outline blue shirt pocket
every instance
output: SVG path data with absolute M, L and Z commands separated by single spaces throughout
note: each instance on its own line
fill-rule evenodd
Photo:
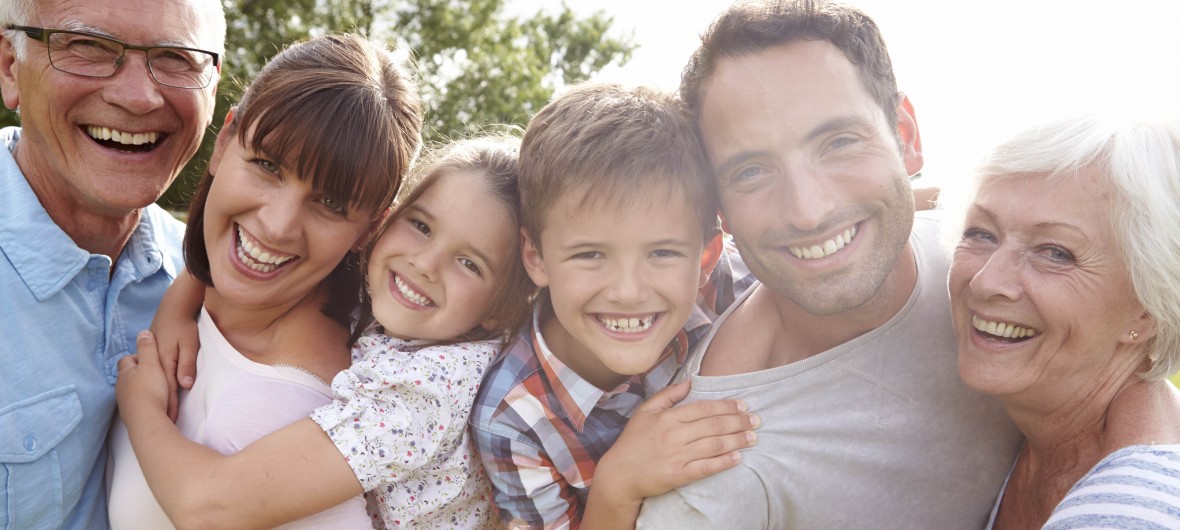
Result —
M 6 485 L 0 492 L 0 503 L 5 509 L 0 511 L 0 528 L 33 528 L 54 527 L 62 524 L 64 497 L 60 457 L 57 450 L 62 441 L 75 430 L 83 416 L 82 405 L 74 387 L 70 385 L 43 393 L 6 406 L 0 410 L 0 465 L 0 484 Z

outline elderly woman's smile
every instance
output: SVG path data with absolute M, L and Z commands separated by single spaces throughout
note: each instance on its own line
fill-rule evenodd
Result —
M 1030 129 L 994 150 L 978 171 L 978 186 L 969 204 L 948 279 L 955 328 L 959 338 L 959 372 L 967 386 L 998 397 L 1026 440 L 998 499 L 987 528 L 1087 528 L 1180 527 L 1180 391 L 1164 378 L 1177 367 L 1180 338 L 1180 169 L 1180 124 L 1120 123 L 1078 117 Z

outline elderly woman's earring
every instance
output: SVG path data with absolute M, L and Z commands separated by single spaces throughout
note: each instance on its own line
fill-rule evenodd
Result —
M 1137 340 L 1139 336 L 1138 332 L 1134 330 L 1131 330 L 1129 334 L 1131 342 L 1132 341 L 1137 341 Z

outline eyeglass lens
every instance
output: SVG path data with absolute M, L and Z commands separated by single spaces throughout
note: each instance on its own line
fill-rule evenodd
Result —
M 93 77 L 108 77 L 114 75 L 124 59 L 125 47 L 117 41 L 73 33 L 55 32 L 49 36 L 48 42 L 51 64 L 61 71 L 78 75 Z M 206 53 L 178 48 L 152 47 L 147 52 L 148 66 L 154 79 L 161 84 L 183 88 L 200 88 L 206 86 L 211 78 L 213 67 L 213 57 Z

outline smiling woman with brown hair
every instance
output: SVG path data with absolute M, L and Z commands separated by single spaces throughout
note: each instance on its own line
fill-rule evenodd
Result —
M 992 527 L 1005 528 L 1179 527 L 1180 515 L 1180 393 L 1166 378 L 1180 363 L 1180 156 L 1180 124 L 1165 122 L 1114 123 L 1094 118 L 1072 118 L 1028 130 L 995 149 L 979 170 L 979 181 L 953 261 L 949 282 L 956 330 L 960 337 L 959 368 L 963 381 L 979 391 L 998 396 L 1026 439 L 993 512 Z
M 164 381 L 132 369 L 145 354 L 142 345 L 122 362 L 116 391 L 122 423 L 112 427 L 109 502 L 110 525 L 115 528 L 167 528 L 170 516 L 177 527 L 272 526 L 297 519 L 302 528 L 371 528 L 360 486 L 334 497 L 319 495 L 282 514 L 258 513 L 218 521 L 221 511 L 203 508 L 196 518 L 181 508 L 223 495 L 243 500 L 249 492 L 270 491 L 241 480 L 228 480 L 210 465 L 191 472 L 192 454 L 242 454 L 255 440 L 307 416 L 316 408 L 333 402 L 329 380 L 350 365 L 350 316 L 360 292 L 359 255 L 392 201 L 418 148 L 421 119 L 416 87 L 385 48 L 356 35 L 327 35 L 292 45 L 274 57 L 250 84 L 236 107 L 228 114 L 191 208 L 185 239 L 186 266 L 204 295 L 198 327 L 201 347 L 197 360 L 201 376 L 181 399 L 175 427 L 155 401 L 157 394 L 135 393 L 134 381 Z M 187 490 L 169 482 L 161 486 L 160 477 L 179 477 Z M 183 441 L 182 450 L 171 451 L 160 440 Z M 263 502 L 248 508 L 265 513 Z M 323 483 L 322 475 L 306 474 Z

